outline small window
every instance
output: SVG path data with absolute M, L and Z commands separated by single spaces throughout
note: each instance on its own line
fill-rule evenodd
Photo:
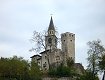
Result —
M 65 35 L 66 37 L 66 34 Z
M 47 70 L 47 68 L 44 69 Z
M 71 40 L 70 40 L 71 42 L 73 41 Z
M 47 59 L 47 56 L 45 56 L 45 59 Z
M 53 30 L 52 33 L 53 35 Z
M 59 61 L 60 59 L 60 57 L 58 56 L 56 56 L 56 60 Z
M 44 69 L 46 66 L 46 64 L 43 64 Z
M 63 35 L 62 35 L 63 37 L 65 36 Z
M 53 43 L 52 42 L 52 39 L 50 37 L 48 40 L 49 44 Z
M 37 63 L 40 64 L 40 62 Z
M 73 38 L 73 35 L 72 36 Z
M 64 41 L 65 43 L 65 40 Z

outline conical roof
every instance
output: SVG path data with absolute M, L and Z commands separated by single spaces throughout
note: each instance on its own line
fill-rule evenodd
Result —
M 55 31 L 54 25 L 53 22 L 52 15 L 51 18 L 49 26 L 48 31 L 50 30 L 54 30 Z

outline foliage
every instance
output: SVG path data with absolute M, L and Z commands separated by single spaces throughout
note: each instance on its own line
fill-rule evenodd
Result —
M 54 68 L 49 69 L 49 70 L 48 74 L 52 77 L 70 77 L 76 74 L 75 73 L 74 71 L 75 71 L 72 65 L 69 67 L 70 66 L 65 66 L 62 64 Z
M 86 79 L 91 80 L 99 80 L 98 76 L 95 75 L 95 78 L 93 78 L 92 72 L 88 70 L 86 70 L 85 74 L 81 76 L 80 77 L 78 80 L 88 80 Z
M 104 80 L 105 76 L 105 54 L 101 56 L 103 57 L 100 58 L 99 64 L 99 67 L 100 71 L 104 72 L 103 77 L 103 79 L 101 80 Z
M 48 72 L 48 73 L 50 77 L 54 77 L 57 76 L 57 72 L 56 68 L 50 68 Z
M 102 54 L 103 54 L 105 50 L 103 46 L 102 45 L 100 40 L 95 40 L 97 41 L 91 41 L 93 42 L 89 41 L 88 44 L 89 48 L 87 54 L 88 52 L 88 58 L 87 58 L 89 65 L 88 64 L 88 69 L 92 72 L 93 78 L 96 76 L 99 69 L 98 68 L 99 59 Z
M 61 63 L 61 65 L 57 67 L 57 72 L 56 73 L 59 77 L 63 77 L 61 76 L 66 77 L 71 75 L 71 71 L 69 67 L 65 66 L 64 67 Z
M 30 72 L 31 80 L 41 80 L 41 72 L 38 65 L 36 65 L 38 64 L 32 61 L 31 63 Z
M 67 61 L 67 65 L 68 67 L 72 67 L 74 64 L 74 60 L 72 58 L 68 58 Z
M 10 58 L 2 58 L 1 56 L 0 61 L 0 80 L 34 80 L 36 79 L 31 79 L 32 77 L 30 74 L 32 71 L 30 67 L 31 67 L 29 62 L 25 60 L 21 57 L 18 58 L 17 56 L 14 56 Z M 38 74 L 36 73 L 41 71 L 37 70 L 39 71 L 35 70 L 37 71 L 33 71 L 33 73 Z M 36 74 L 35 77 L 37 76 Z M 37 67 L 36 65 L 35 67 Z
M 104 55 L 100 58 L 99 65 L 100 70 L 104 70 L 105 72 L 105 55 Z

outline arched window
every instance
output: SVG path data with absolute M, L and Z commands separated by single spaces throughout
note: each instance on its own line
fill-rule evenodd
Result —
M 52 33 L 53 35 L 53 30 Z

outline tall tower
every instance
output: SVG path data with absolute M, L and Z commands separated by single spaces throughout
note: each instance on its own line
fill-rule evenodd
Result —
M 45 42 L 46 48 L 47 50 L 52 49 L 56 49 L 57 47 L 57 38 L 55 34 L 56 31 L 55 30 L 52 17 L 51 18 L 50 22 L 47 33 L 49 34 L 46 36 L 45 37 Z
M 66 60 L 68 58 L 72 58 L 75 62 L 75 34 L 67 32 L 62 34 L 61 33 L 61 38 L 62 48 L 62 52 L 64 53 Z

